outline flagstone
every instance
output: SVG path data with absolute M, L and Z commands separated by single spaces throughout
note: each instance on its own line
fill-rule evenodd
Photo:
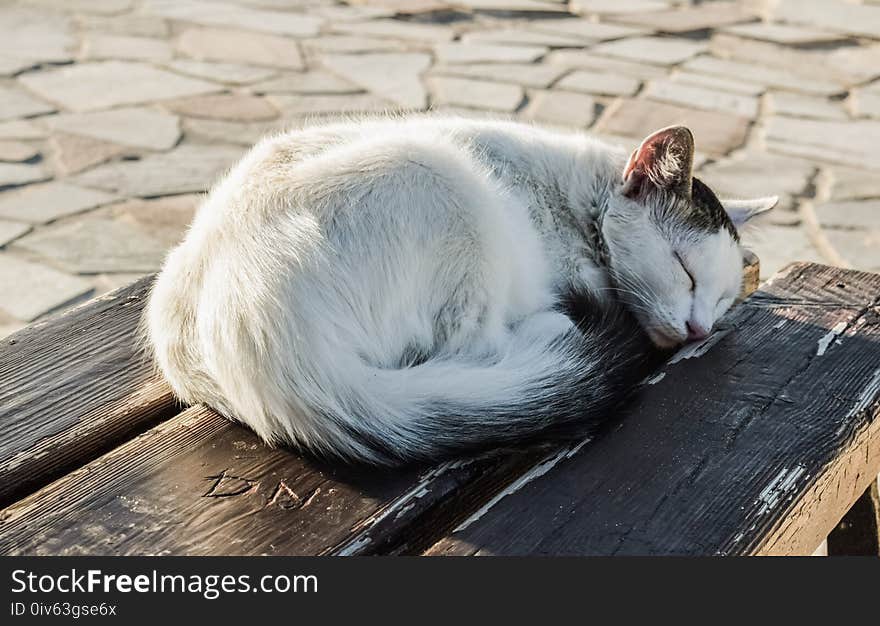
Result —
M 540 91 L 530 94 L 530 102 L 523 114 L 526 118 L 561 126 L 582 129 L 588 127 L 595 119 L 596 108 L 594 99 L 588 95 L 563 91 L 554 90 L 550 91 Z
M 810 155 L 824 155 L 823 160 L 848 164 L 875 169 L 880 168 L 880 155 L 877 151 L 877 139 L 880 135 L 880 121 L 864 120 L 835 121 L 804 119 L 775 115 L 768 119 L 765 126 L 768 147 L 790 153 Z
M 0 140 L 0 161 L 9 162 L 20 162 L 27 161 L 39 155 L 39 150 L 32 145 L 18 141 Z
M 166 247 L 173 246 L 182 239 L 199 205 L 204 199 L 204 194 L 182 194 L 147 200 L 135 199 L 115 204 L 101 210 L 100 215 L 135 226 Z
M 593 54 L 589 51 L 573 50 L 558 50 L 550 52 L 545 58 L 544 62 L 571 68 L 587 68 L 593 70 L 600 70 L 607 73 L 620 74 L 642 79 L 647 79 L 663 77 L 667 76 L 667 70 L 662 67 Z
M 361 88 L 329 72 L 321 70 L 312 70 L 307 72 L 297 73 L 287 73 L 272 79 L 264 81 L 251 85 L 250 89 L 256 93 L 286 93 L 309 94 L 348 94 L 362 92 Z
M 762 280 L 769 278 L 794 260 L 819 263 L 828 263 L 828 259 L 824 258 L 816 249 L 807 236 L 803 228 L 796 226 L 782 226 L 767 224 L 759 228 L 745 231 L 742 235 L 744 246 L 754 252 L 760 260 L 760 276 Z
M 819 95 L 830 95 L 840 93 L 841 89 L 839 84 L 832 82 L 801 77 L 794 75 L 790 72 L 755 63 L 748 63 L 723 59 L 707 56 L 702 56 L 683 63 L 683 69 L 688 71 L 747 81 L 767 87 L 775 87 Z
M 31 225 L 26 223 L 15 221 L 0 219 L 0 248 L 15 240 L 28 232 L 32 229 Z
M 825 146 L 814 144 L 791 142 L 770 137 L 766 142 L 767 149 L 771 152 L 809 159 L 821 165 L 842 165 L 852 167 L 880 170 L 880 162 L 875 158 L 866 158 L 860 154 L 854 153 L 841 146 Z
M 115 59 L 139 61 L 162 61 L 171 59 L 173 51 L 169 43 L 161 39 L 107 34 L 94 34 L 86 38 L 83 45 L 83 53 L 85 58 L 98 60 Z
M 602 43 L 591 48 L 591 52 L 656 65 L 673 65 L 685 61 L 706 50 L 708 46 L 703 42 L 679 39 L 652 37 L 635 37 Z
M 119 13 L 132 9 L 136 0 L 64 0 L 64 9 L 71 12 L 84 13 L 89 13 L 101 15 L 110 15 Z M 57 7 L 57 0 L 26 0 L 30 5 L 41 5 L 49 8 L 53 8 Z
M 297 37 L 313 36 L 317 34 L 324 20 L 317 16 L 300 12 L 278 11 L 249 8 L 227 3 L 190 0 L 183 2 L 176 0 L 146 0 L 143 9 L 145 13 L 185 22 L 215 26 L 228 26 L 267 33 Z
M 736 78 L 730 78 L 705 74 L 683 70 L 679 70 L 672 77 L 672 81 L 713 89 L 729 92 L 755 96 L 763 94 L 766 90 L 765 86 Z
M 180 137 L 178 117 L 164 112 L 145 107 L 126 107 L 112 110 L 82 113 L 61 114 L 46 118 L 46 124 L 51 129 L 85 136 L 122 145 L 155 150 L 165 150 L 175 145 Z
M 855 268 L 863 271 L 876 272 L 880 271 L 880 229 L 876 228 L 852 230 L 827 229 L 824 233 L 830 244 L 848 264 Z
M 169 245 L 125 220 L 91 216 L 83 219 L 65 221 L 33 232 L 17 240 L 14 245 L 16 250 L 23 250 L 51 261 L 54 265 L 71 272 L 85 274 L 94 274 L 106 272 L 145 272 L 158 270 Z
M 435 76 L 428 79 L 434 96 L 434 103 L 441 105 L 448 105 L 500 111 L 512 112 L 520 105 L 524 96 L 523 90 L 519 86 L 471 79 L 439 76 Z
M 833 0 L 782 0 L 774 5 L 773 12 L 774 16 L 782 20 L 811 25 L 825 29 L 834 30 L 853 35 L 880 38 L 880 7 L 874 7 L 859 5 L 849 2 L 841 2 Z
M 0 86 L 0 120 L 5 120 L 18 118 L 35 116 L 53 112 L 55 107 L 43 101 L 37 99 L 18 89 Z
M 832 32 L 788 24 L 760 22 L 733 25 L 720 29 L 724 32 L 739 36 L 787 45 L 799 45 L 837 41 L 841 39 L 841 34 Z
M 0 310 L 0 338 L 9 336 L 28 325 L 20 320 L 15 320 Z
M 165 63 L 165 67 L 179 73 L 211 81 L 239 85 L 249 84 L 270 79 L 278 73 L 274 68 L 258 67 L 236 63 L 222 62 L 210 62 L 179 59 Z
M 381 19 L 361 22 L 347 22 L 331 24 L 330 28 L 333 32 L 363 36 L 384 37 L 411 40 L 422 42 L 442 42 L 452 40 L 456 32 L 450 27 L 445 25 L 428 24 L 388 19 Z
M 26 70 L 31 69 L 39 65 L 39 62 L 33 59 L 0 56 L 0 76 L 13 76 Z
M 531 30 L 526 28 L 513 29 L 474 31 L 464 34 L 460 40 L 466 43 L 484 43 L 514 45 L 531 45 L 551 47 L 580 47 L 584 45 L 584 41 L 582 37 Z
M 880 200 L 851 200 L 826 203 L 821 204 L 815 207 L 815 212 L 820 224 L 827 228 L 837 228 L 855 230 L 870 228 L 880 231 Z
M 324 53 L 343 53 L 405 51 L 407 47 L 407 41 L 350 35 L 323 35 L 317 38 L 301 40 L 301 45 L 307 52 Z
M 177 74 L 141 63 L 122 61 L 105 61 L 77 64 L 56 69 L 24 74 L 18 80 L 31 90 L 43 97 L 78 112 L 98 110 L 118 106 L 149 102 L 212 92 L 220 89 L 217 85 Z
M 315 8 L 314 12 L 319 15 L 334 23 L 349 21 L 359 21 L 376 18 L 393 17 L 399 9 L 397 7 L 362 5 L 352 5 L 338 5 L 320 6 Z M 404 4 L 408 3 L 408 0 L 404 0 Z
M 54 132 L 48 143 L 53 149 L 54 163 L 58 172 L 65 176 L 79 172 L 124 154 L 131 149 L 120 145 L 96 139 L 86 136 L 60 132 Z
M 668 104 L 643 100 L 626 100 L 618 107 L 611 107 L 599 122 L 598 129 L 603 132 L 637 138 L 642 138 L 654 131 L 667 126 L 686 123 L 696 138 L 697 150 L 713 155 L 724 154 L 742 145 L 745 140 L 750 120 L 744 117 L 719 112 L 690 109 Z
M 182 145 L 169 152 L 150 155 L 135 161 L 114 162 L 98 166 L 75 177 L 77 184 L 119 192 L 128 196 L 151 197 L 205 191 L 233 164 L 243 155 L 241 147 L 222 145 Z
M 831 47 L 827 49 L 806 49 L 790 46 L 783 46 L 768 42 L 746 39 L 718 32 L 710 41 L 710 51 L 717 56 L 746 62 L 765 67 L 770 70 L 782 71 L 800 78 L 838 85 L 838 92 L 843 91 L 842 87 L 860 83 L 880 77 L 880 43 L 867 45 Z
M 439 62 L 451 64 L 479 63 L 484 62 L 506 62 L 511 63 L 535 61 L 547 53 L 549 49 L 542 46 L 518 46 L 460 43 L 447 43 L 435 45 L 435 53 Z
M 773 113 L 796 117 L 844 120 L 849 117 L 841 105 L 840 101 L 834 101 L 823 98 L 780 91 L 771 93 L 771 105 Z
M 52 177 L 41 165 L 37 164 L 33 165 L 20 163 L 4 163 L 0 162 L 0 188 L 20 185 L 47 180 Z
M 859 116 L 866 116 L 876 118 L 880 118 L 880 92 L 863 90 L 858 90 L 851 93 L 851 102 L 854 112 Z
M 559 33 L 579 38 L 585 42 L 589 43 L 647 34 L 651 30 L 624 25 L 592 21 L 585 19 L 566 19 L 536 20 L 529 25 L 530 29 L 538 32 Z
M 177 48 L 184 54 L 198 61 L 222 61 L 299 70 L 305 67 L 296 41 L 283 37 L 228 29 L 200 28 L 184 30 L 177 42 Z
M 875 172 L 871 172 L 861 169 L 835 167 L 831 171 L 831 200 L 846 200 L 876 198 L 880 198 L 880 176 Z
M 193 117 L 239 121 L 252 121 L 273 119 L 279 116 L 278 111 L 267 99 L 257 96 L 235 93 L 191 97 L 168 101 L 163 105 L 177 114 Z
M 126 14 L 114 16 L 82 15 L 77 15 L 76 19 L 82 29 L 88 31 L 94 31 L 111 34 L 161 38 L 167 37 L 170 31 L 168 24 L 164 19 L 154 16 L 135 14 Z
M 345 79 L 381 97 L 396 103 L 406 108 L 421 109 L 427 105 L 427 92 L 421 81 L 421 74 L 431 65 L 431 56 L 421 53 L 391 53 L 387 54 L 344 55 L 328 55 L 321 58 L 324 66 Z
M 740 4 L 733 2 L 720 2 L 716 1 L 679 9 L 661 11 L 625 13 L 612 17 L 617 21 L 653 29 L 669 33 L 674 33 L 717 28 L 721 26 L 743 22 L 755 19 L 755 15 Z
M 89 276 L 94 289 L 93 296 L 96 297 L 117 289 L 128 286 L 140 279 L 143 278 L 146 272 L 116 272 L 114 273 L 100 273 Z M 0 327 L 1 332 L 3 327 Z
M 300 118 L 315 115 L 368 112 L 383 112 L 397 110 L 397 105 L 372 94 L 359 93 L 348 95 L 299 95 L 279 94 L 270 96 L 270 100 L 282 110 L 283 116 L 288 117 Z
M 22 189 L 0 194 L 0 217 L 35 224 L 41 224 L 107 204 L 118 199 L 116 195 L 59 181 L 54 181 L 39 185 L 30 185 Z
M 550 13 L 565 13 L 566 7 L 557 0 L 548 0 L 544 1 L 536 0 L 457 0 L 457 3 L 473 10 L 500 11 L 509 12 L 526 13 L 535 12 L 543 14 Z
M 12 121 L 0 122 L 0 138 L 5 139 L 41 139 L 46 137 L 47 133 L 44 128 L 30 120 L 10 120 Z
M 658 80 L 650 83 L 645 91 L 645 96 L 652 99 L 706 110 L 724 112 L 751 118 L 756 117 L 758 110 L 758 100 L 754 97 L 684 84 L 668 80 Z
M 4 6 L 0 14 L 0 57 L 19 58 L 34 62 L 63 63 L 71 61 L 76 40 L 70 31 L 70 18 L 60 13 L 28 8 Z
M 436 74 L 474 78 L 507 83 L 514 83 L 529 87 L 543 88 L 551 85 L 562 75 L 567 73 L 569 69 L 563 66 L 544 63 L 514 64 L 507 63 L 473 63 L 475 64 L 447 65 L 435 65 L 431 73 Z
M 0 310 L 20 320 L 28 322 L 90 294 L 92 290 L 90 283 L 84 279 L 66 274 L 38 263 L 22 260 L 8 253 L 0 253 Z
M 188 118 L 183 121 L 184 132 L 187 138 L 197 137 L 205 140 L 230 143 L 245 146 L 250 146 L 254 144 L 265 135 L 283 130 L 287 124 L 281 120 L 270 121 L 238 122 L 210 119 Z
M 578 70 L 568 75 L 559 82 L 557 86 L 563 89 L 603 95 L 620 95 L 625 96 L 632 95 L 638 91 L 641 81 L 636 79 L 616 74 L 583 70 Z
M 628 0 L 624 3 L 619 0 L 571 0 L 569 4 L 572 11 L 579 14 L 589 14 L 593 13 L 602 14 L 617 14 L 632 13 L 653 12 L 668 9 L 672 3 L 667 0 Z
M 777 210 L 794 209 L 793 197 L 806 192 L 816 169 L 815 165 L 805 160 L 760 152 L 750 152 L 705 166 L 700 170 L 699 177 L 721 197 L 742 198 L 764 197 L 772 195 L 779 195 L 780 201 Z

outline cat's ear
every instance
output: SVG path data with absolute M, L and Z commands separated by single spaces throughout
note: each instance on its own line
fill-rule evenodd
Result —
M 739 227 L 751 219 L 774 208 L 778 202 L 778 195 L 748 200 L 721 200 L 722 205 L 735 225 Z
M 690 197 L 691 192 L 694 152 L 694 139 L 690 130 L 683 126 L 672 126 L 657 131 L 644 139 L 639 147 L 632 153 L 623 173 L 623 194 L 629 197 L 636 197 L 645 191 L 647 186 L 651 185 L 662 190 Z

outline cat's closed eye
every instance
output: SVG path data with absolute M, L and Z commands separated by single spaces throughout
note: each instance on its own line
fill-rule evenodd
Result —
M 674 254 L 679 263 L 691 282 L 690 291 L 693 292 L 696 286 L 695 280 L 693 276 L 685 264 L 679 253 L 676 251 Z

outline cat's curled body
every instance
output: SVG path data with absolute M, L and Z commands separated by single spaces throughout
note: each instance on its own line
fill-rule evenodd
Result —
M 263 140 L 208 194 L 183 242 L 169 256 L 155 284 L 145 316 L 147 336 L 158 365 L 178 396 L 187 403 L 203 402 L 248 425 L 267 441 L 297 445 L 319 453 L 375 462 L 422 459 L 597 423 L 631 385 L 650 342 L 619 316 L 593 318 L 578 325 L 560 304 L 585 293 L 596 308 L 620 294 L 655 344 L 669 346 L 686 339 L 695 327 L 704 335 L 739 290 L 740 252 L 733 224 L 711 195 L 697 208 L 691 197 L 692 138 L 684 129 L 667 129 L 649 137 L 631 157 L 585 135 L 566 135 L 510 122 L 418 116 L 337 123 L 302 129 Z M 703 298 L 686 284 L 703 277 Z M 705 276 L 683 266 L 689 254 Z M 739 205 L 740 217 L 758 208 L 755 203 Z

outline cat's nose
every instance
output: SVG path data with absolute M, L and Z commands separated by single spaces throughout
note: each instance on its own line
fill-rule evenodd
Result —
M 687 332 L 688 336 L 688 340 L 695 340 L 707 338 L 711 329 L 694 320 L 688 320 L 686 323 Z

